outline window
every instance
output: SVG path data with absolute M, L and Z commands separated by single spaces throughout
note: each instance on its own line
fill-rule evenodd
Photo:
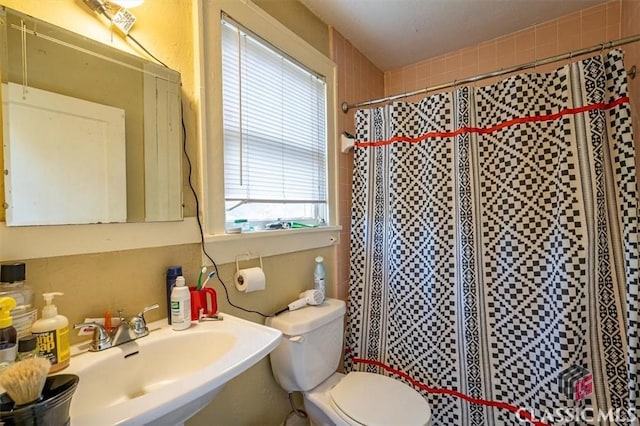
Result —
M 340 218 L 338 212 L 338 187 L 337 178 L 338 152 L 336 147 L 337 91 L 337 69 L 335 63 L 251 1 L 219 0 L 197 2 L 196 26 L 201 32 L 198 38 L 198 66 L 196 70 L 201 97 L 194 101 L 202 101 L 199 132 L 202 161 L 202 214 L 206 249 L 219 263 L 234 262 L 238 254 L 249 252 L 269 256 L 336 245 L 340 240 Z M 236 62 L 250 39 L 278 55 L 279 61 L 295 65 L 293 69 L 301 69 L 316 81 L 324 85 L 324 101 L 317 104 L 319 112 L 324 115 L 321 121 L 322 143 L 325 158 L 319 157 L 318 180 L 325 182 L 317 187 L 317 194 L 305 194 L 296 200 L 292 199 L 293 191 L 285 190 L 276 196 L 247 194 L 233 197 L 225 184 L 225 173 L 232 167 L 225 163 L 225 123 L 231 123 L 225 117 L 232 105 L 229 99 L 222 99 L 230 93 L 223 83 L 223 67 L 229 63 L 223 59 L 228 34 L 233 36 Z M 282 231 L 266 231 L 232 235 L 227 232 L 236 219 L 258 219 L 258 223 L 263 225 L 285 217 L 282 210 L 293 217 L 318 222 L 318 218 L 324 218 L 328 226 Z M 266 199 L 279 207 L 280 211 L 249 215 L 241 210 L 247 208 L 264 209 L 269 203 L 257 201 Z M 284 160 L 284 166 L 300 166 L 302 155 L 296 155 L 292 161 Z M 280 91 L 295 102 L 302 92 Z M 280 172 L 283 163 L 282 156 L 290 153 L 285 150 L 280 156 L 276 172 Z M 290 149 L 309 148 L 309 143 L 299 143 Z M 237 66 L 235 75 L 251 70 L 246 65 L 244 70 Z M 227 24 L 220 23 L 223 16 L 233 17 Z M 248 123 L 236 126 L 237 136 Z M 305 172 L 312 169 L 311 163 L 299 169 Z M 279 84 L 293 84 L 295 79 L 289 78 Z M 271 111 L 274 105 L 269 105 L 258 112 Z M 300 207 L 308 209 L 300 213 L 292 210 Z M 302 180 L 305 185 L 314 178 L 310 177 Z M 285 176 L 289 178 L 296 175 L 287 171 Z M 236 162 L 240 169 L 239 148 Z M 236 32 L 223 34 L 234 27 Z M 274 155 L 274 151 L 267 150 L 265 154 Z M 279 187 L 285 181 L 276 179 Z M 298 131 L 292 137 L 300 139 Z M 283 129 L 296 128 L 295 124 Z M 244 162 L 248 158 L 243 151 Z
M 253 226 L 258 229 L 270 222 L 284 222 L 287 226 L 293 222 L 299 226 L 324 224 L 328 220 L 327 183 L 327 86 L 324 78 L 305 67 L 234 21 L 224 14 L 221 22 L 222 48 L 223 126 L 224 150 L 224 180 L 226 223 L 227 229 L 235 223 L 248 221 L 246 226 Z

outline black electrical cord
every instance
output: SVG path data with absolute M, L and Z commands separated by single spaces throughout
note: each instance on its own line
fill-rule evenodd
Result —
M 192 181 L 192 164 L 187 151 L 186 136 L 186 128 L 184 120 L 184 111 L 181 101 L 180 109 L 182 129 L 183 131 L 183 151 L 188 164 L 188 183 L 195 200 L 196 213 L 196 217 L 199 229 L 202 251 L 212 264 L 216 273 L 215 276 L 223 287 L 228 304 L 233 307 L 248 313 L 254 313 L 266 318 L 273 316 L 274 315 L 267 315 L 258 311 L 245 308 L 237 305 L 231 302 L 226 284 L 222 279 L 219 273 L 217 264 L 216 263 L 206 250 L 204 233 L 202 224 L 199 213 L 200 209 L 198 196 Z
M 160 64 L 166 68 L 170 68 L 167 65 L 151 53 L 140 43 L 129 33 L 125 35 L 130 39 L 140 48 L 148 55 Z
M 99 0 L 84 0 L 85 2 L 92 10 L 101 14 L 105 17 L 114 25 L 113 18 L 108 11 L 108 7 L 103 1 Z M 124 35 L 133 41 L 133 42 L 149 56 L 166 68 L 170 68 L 167 65 L 155 56 L 148 50 L 129 33 L 128 32 Z
M 280 310 L 273 314 L 274 317 L 279 315 L 285 312 L 289 311 L 289 307 L 288 306 Z
M 181 101 L 180 106 L 180 112 L 182 129 L 183 145 L 183 150 L 188 166 L 188 183 L 195 200 L 196 213 L 196 217 L 199 229 L 202 251 L 212 264 L 216 273 L 215 275 L 225 291 L 226 300 L 230 306 L 248 313 L 254 313 L 266 318 L 273 316 L 258 311 L 245 308 L 237 305 L 231 302 L 226 284 L 220 276 L 217 264 L 206 250 L 204 233 L 202 224 L 199 213 L 200 209 L 199 199 L 192 181 L 192 163 L 188 154 L 187 147 L 187 135 L 184 117 L 184 109 Z M 152 54 L 131 35 L 127 34 L 128 37 L 137 44 L 140 48 L 164 67 L 170 68 Z M 102 13 L 111 20 L 108 14 Z
M 283 420 L 283 425 L 287 426 L 286 425 L 292 414 L 294 414 L 299 417 L 307 419 L 308 415 L 303 409 L 297 408 L 293 399 L 293 393 L 289 393 L 288 395 L 290 404 L 292 409 L 286 416 L 284 422 Z

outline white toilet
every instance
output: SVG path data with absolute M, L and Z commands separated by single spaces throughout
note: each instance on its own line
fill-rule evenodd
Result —
M 272 370 L 276 380 L 286 392 L 302 391 L 306 410 L 313 425 L 347 425 L 388 426 L 392 425 L 415 426 L 430 426 L 431 412 L 429 405 L 417 391 L 400 381 L 380 374 L 357 372 L 342 374 L 336 372 L 341 356 L 343 337 L 343 318 L 346 312 L 344 300 L 327 299 L 323 304 L 286 312 L 276 317 L 269 318 L 266 324 L 283 332 L 283 338 L 280 344 L 270 355 Z

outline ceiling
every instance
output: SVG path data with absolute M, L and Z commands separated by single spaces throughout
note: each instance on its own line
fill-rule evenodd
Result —
M 382 71 L 391 70 L 448 52 L 488 40 L 601 3 L 607 0 L 299 0 L 327 24 L 332 26 L 347 39 Z

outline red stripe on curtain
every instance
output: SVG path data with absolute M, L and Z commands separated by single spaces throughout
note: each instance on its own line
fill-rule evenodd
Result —
M 613 108 L 621 104 L 630 102 L 629 97 L 622 97 L 608 103 L 597 103 L 575 108 L 567 108 L 553 114 L 538 116 L 521 117 L 506 121 L 494 126 L 485 128 L 475 127 L 462 127 L 454 131 L 448 132 L 430 132 L 414 138 L 408 137 L 394 137 L 390 139 L 372 142 L 367 142 L 355 141 L 355 146 L 359 148 L 374 147 L 392 144 L 397 142 L 414 143 L 418 143 L 429 138 L 443 138 L 454 137 L 463 133 L 473 133 L 484 134 L 491 133 L 509 126 L 525 123 L 535 122 L 552 121 L 567 115 L 574 115 L 593 110 L 604 110 Z
M 429 393 L 436 394 L 444 394 L 453 396 L 467 401 L 471 403 L 508 410 L 514 413 L 522 418 L 527 420 L 536 426 L 550 426 L 549 424 L 535 419 L 532 414 L 525 410 L 504 402 L 474 398 L 460 392 L 453 390 L 441 388 L 433 388 L 415 380 L 407 374 L 399 370 L 393 368 L 379 361 L 354 357 L 352 360 L 355 363 L 359 363 L 371 365 L 381 368 L 393 374 L 400 376 L 412 384 L 412 385 Z

